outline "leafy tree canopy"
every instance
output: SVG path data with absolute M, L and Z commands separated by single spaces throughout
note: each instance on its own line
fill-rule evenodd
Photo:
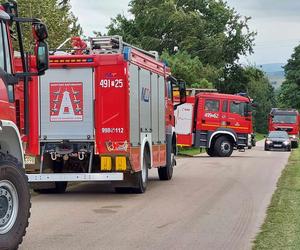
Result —
M 198 57 L 203 64 L 211 64 L 218 68 L 223 67 L 227 64 L 232 64 L 239 59 L 240 55 L 245 55 L 252 52 L 252 49 L 255 33 L 250 31 L 247 23 L 249 19 L 248 17 L 243 17 L 227 5 L 225 1 L 207 0 L 132 0 L 130 3 L 130 12 L 133 16 L 132 20 L 120 14 L 114 18 L 108 28 L 108 35 L 122 35 L 127 42 L 134 44 L 148 50 L 156 50 L 161 53 L 166 49 L 170 54 L 174 54 L 174 47 L 178 47 L 182 51 L 186 51 L 193 57 Z
M 213 88 L 213 83 L 217 80 L 220 73 L 217 69 L 208 65 L 203 67 L 203 65 L 198 57 L 191 58 L 193 57 L 185 51 L 176 53 L 175 55 L 171 55 L 166 51 L 164 51 L 161 57 L 163 60 L 167 62 L 172 69 L 172 73 L 176 78 L 185 80 L 188 84 L 188 86 L 200 88 Z
M 300 109 L 300 89 L 298 84 L 287 81 L 285 81 L 282 85 L 280 89 L 277 97 L 280 109 L 281 108 L 297 108 L 299 111 Z
M 78 24 L 78 20 L 71 11 L 70 0 L 18 0 L 19 16 L 24 17 L 32 17 L 41 19 L 48 27 L 48 31 L 49 37 L 48 39 L 49 47 L 53 49 L 57 47 L 68 38 L 73 36 L 77 36 L 82 34 L 82 27 Z M 31 27 L 27 24 L 23 26 L 24 43 L 26 50 L 32 50 L 32 35 Z
M 291 57 L 288 61 L 287 65 L 285 65 L 284 70 L 285 68 L 285 73 L 287 82 L 296 84 L 300 86 L 300 45 L 298 45 L 294 50 L 294 52 Z
M 274 90 L 268 79 L 263 72 L 259 69 L 253 66 L 249 66 L 244 68 L 240 66 L 236 65 L 232 72 L 228 72 L 224 80 L 219 86 L 221 92 L 230 93 L 232 94 L 242 92 L 247 93 L 250 97 L 254 99 L 254 102 L 258 104 L 254 111 L 254 125 L 255 131 L 263 133 L 267 133 L 267 117 L 272 107 L 276 107 L 276 100 Z
M 294 52 L 288 62 L 284 67 L 286 79 L 283 83 L 280 90 L 278 94 L 278 99 L 280 107 L 285 108 L 296 108 L 300 110 L 300 97 L 299 99 L 300 93 L 300 46 L 299 44 L 296 48 L 295 46 Z

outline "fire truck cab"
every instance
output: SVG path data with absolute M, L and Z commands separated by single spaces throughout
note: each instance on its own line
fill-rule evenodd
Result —
M 175 112 L 176 124 L 177 141 L 180 146 L 196 147 L 205 148 L 207 152 L 210 156 L 229 157 L 235 148 L 241 150 L 252 146 L 253 128 L 252 123 L 251 100 L 247 97 L 239 95 L 232 95 L 206 92 L 187 97 L 187 102 L 179 107 Z
M 294 109 L 286 109 L 272 108 L 270 113 L 269 116 L 269 132 L 272 131 L 286 131 L 289 135 L 292 143 L 292 147 L 297 148 L 299 144 L 299 129 L 300 123 L 299 114 L 298 110 Z
M 30 182 L 37 192 L 64 192 L 67 186 L 67 182 L 86 181 L 99 181 L 112 182 L 118 192 L 124 187 L 131 188 L 134 192 L 141 193 L 147 189 L 148 169 L 157 167 L 160 180 L 168 180 L 172 178 L 173 168 L 175 164 L 176 140 L 173 95 L 173 87 L 178 86 L 181 90 L 181 101 L 184 102 L 185 85 L 171 77 L 169 68 L 159 61 L 154 54 L 147 52 L 123 42 L 120 36 L 109 37 L 91 38 L 88 47 L 77 39 L 73 39 L 77 46 L 69 53 L 58 51 L 50 57 L 50 69 L 31 86 L 30 93 L 32 97 L 29 104 L 30 108 L 30 135 L 28 139 L 26 154 L 27 163 L 26 170 Z

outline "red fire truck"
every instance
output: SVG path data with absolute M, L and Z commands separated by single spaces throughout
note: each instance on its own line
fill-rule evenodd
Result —
M 0 249 L 16 249 L 21 242 L 26 230 L 30 213 L 30 196 L 28 183 L 24 168 L 24 157 L 22 144 L 20 134 L 16 124 L 16 106 L 14 92 L 14 87 L 22 78 L 25 83 L 29 76 L 42 74 L 47 69 L 47 60 L 48 56 L 47 45 L 44 40 L 47 36 L 46 28 L 38 19 L 24 18 L 18 17 L 17 3 L 13 2 L 9 2 L 0 5 L 0 31 L 1 35 L 0 48 Z M 33 31 L 35 38 L 36 45 L 35 49 L 37 61 L 33 67 L 34 72 L 28 72 L 23 46 L 21 28 L 21 23 L 32 23 Z M 11 29 L 14 29 L 19 43 L 19 50 L 23 64 L 22 71 L 17 73 L 14 61 L 14 54 L 11 37 Z
M 234 148 L 241 150 L 254 146 L 253 139 L 253 132 L 251 108 L 252 103 L 250 99 L 244 95 L 232 95 L 208 92 L 203 92 L 187 97 L 186 103 L 182 105 L 175 111 L 176 123 L 177 142 L 179 146 L 196 147 L 205 148 L 209 156 L 227 157 L 231 156 Z
M 121 36 L 92 38 L 88 47 L 77 39 L 72 39 L 72 44 L 76 44 L 69 53 L 58 51 L 50 57 L 50 69 L 30 86 L 30 126 L 26 154 L 27 163 L 26 168 L 30 183 L 38 192 L 65 192 L 68 182 L 87 181 L 99 181 L 112 182 L 117 192 L 129 188 L 135 192 L 142 193 L 147 189 L 148 169 L 157 167 L 160 180 L 168 180 L 172 178 L 173 168 L 175 164 L 176 142 L 173 95 L 173 90 L 176 86 L 180 88 L 182 103 L 185 98 L 185 85 L 171 77 L 169 68 L 157 60 L 155 55 L 132 46 L 123 42 Z
M 286 109 L 272 108 L 272 109 L 269 115 L 269 131 L 286 131 L 289 135 L 291 139 L 292 143 L 292 147 L 298 147 L 299 141 L 299 129 L 300 123 L 299 114 L 298 110 L 294 109 Z

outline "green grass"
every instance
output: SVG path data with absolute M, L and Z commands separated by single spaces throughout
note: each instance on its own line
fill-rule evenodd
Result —
M 256 142 L 257 141 L 259 141 L 264 139 L 266 135 L 267 134 L 255 133 Z
M 300 249 L 300 148 L 292 152 L 287 166 L 284 170 L 277 184 L 277 189 L 272 198 L 272 200 L 267 212 L 267 216 L 259 234 L 258 234 L 254 243 L 253 250 L 258 250 L 263 249 L 270 250 L 268 249 L 277 250 L 293 250 Z
M 179 155 L 190 156 L 192 156 L 200 154 L 201 152 L 199 148 L 191 148 L 183 147 L 179 147 Z M 203 153 L 203 148 L 202 151 Z

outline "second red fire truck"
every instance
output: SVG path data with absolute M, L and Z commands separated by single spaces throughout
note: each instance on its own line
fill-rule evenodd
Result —
M 173 168 L 175 164 L 176 144 L 173 93 L 173 86 L 180 88 L 181 102 L 185 102 L 185 85 L 171 77 L 169 68 L 155 58 L 155 54 L 144 51 L 124 43 L 120 36 L 91 38 L 89 48 L 79 39 L 72 39 L 73 47 L 70 53 L 62 52 L 56 52 L 50 59 L 50 68 L 45 74 L 30 85 L 29 116 L 29 135 L 27 141 L 26 158 L 27 162 L 26 169 L 30 182 L 37 192 L 64 192 L 68 182 L 83 181 L 97 181 L 114 182 L 117 191 L 130 187 L 134 192 L 141 193 L 147 189 L 148 169 L 157 167 L 160 180 L 168 180 L 172 178 Z
M 207 152 L 210 156 L 227 157 L 231 156 L 234 148 L 241 150 L 254 146 L 253 135 L 252 114 L 251 110 L 252 104 L 251 99 L 243 95 L 232 95 L 206 92 L 193 95 L 187 97 L 186 103 L 182 105 L 175 111 L 176 115 L 176 125 L 177 141 L 180 146 L 205 148 Z
M 285 109 L 273 108 L 270 113 L 269 116 L 269 131 L 286 131 L 289 135 L 292 143 L 292 147 L 298 147 L 299 141 L 299 136 L 300 118 L 298 110 L 294 109 Z

